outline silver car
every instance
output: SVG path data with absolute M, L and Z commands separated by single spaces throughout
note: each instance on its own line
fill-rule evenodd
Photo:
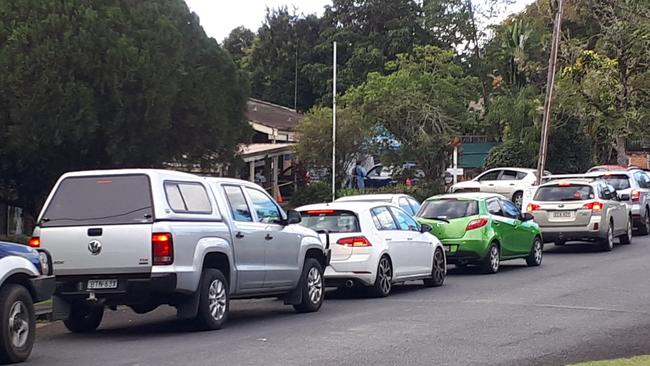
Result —
M 632 239 L 632 216 L 629 207 L 624 203 L 620 201 L 616 191 L 613 187 L 600 179 L 584 178 L 566 180 L 552 181 L 539 186 L 532 200 L 527 206 L 527 211 L 533 215 L 541 230 L 545 242 L 553 242 L 557 245 L 563 245 L 567 241 L 585 241 L 596 242 L 604 251 L 612 251 L 614 238 L 619 237 L 620 244 L 629 244 Z

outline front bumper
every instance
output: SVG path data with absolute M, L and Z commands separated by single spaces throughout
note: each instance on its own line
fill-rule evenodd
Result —
M 37 277 L 30 279 L 30 283 L 34 293 L 35 298 L 35 302 L 40 302 L 51 298 L 53 294 L 55 289 L 56 283 L 55 277 L 51 275 L 45 275 Z

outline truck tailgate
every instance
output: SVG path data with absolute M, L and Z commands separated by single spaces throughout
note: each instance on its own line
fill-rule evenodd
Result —
M 151 240 L 152 228 L 151 224 L 84 226 L 40 228 L 41 246 L 51 252 L 54 269 L 54 274 L 58 276 L 65 275 L 119 274 L 130 273 L 151 273 L 152 251 Z

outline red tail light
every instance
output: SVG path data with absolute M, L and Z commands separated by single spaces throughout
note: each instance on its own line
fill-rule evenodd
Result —
M 635 202 L 639 202 L 640 200 L 640 191 L 636 190 L 632 190 L 630 197 L 631 201 Z
M 40 237 L 31 237 L 28 242 L 28 245 L 33 248 L 38 248 L 41 246 L 41 242 Z
M 593 211 L 602 211 L 603 207 L 602 203 L 598 202 L 591 202 L 586 204 L 582 207 Z
M 530 213 L 534 212 L 540 209 L 541 207 L 540 205 L 531 203 L 527 205 L 527 212 Z
M 173 263 L 173 241 L 171 233 L 153 233 L 152 236 L 152 249 L 153 265 L 169 265 Z
M 324 209 L 320 210 L 311 210 L 307 211 L 307 214 L 311 215 L 330 214 L 334 213 L 335 211 L 336 210 L 328 209 Z
M 337 244 L 340 245 L 348 247 L 368 247 L 372 246 L 371 244 L 365 236 L 355 236 L 357 237 L 352 237 L 342 238 L 338 240 L 337 239 Z
M 480 219 L 471 220 L 473 221 L 469 222 L 466 228 L 466 231 L 474 230 L 485 226 L 489 223 L 487 218 L 478 218 Z

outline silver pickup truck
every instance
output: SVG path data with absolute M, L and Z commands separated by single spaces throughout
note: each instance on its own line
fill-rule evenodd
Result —
M 59 179 L 44 206 L 33 235 L 40 245 L 51 253 L 57 282 L 54 297 L 54 319 L 62 319 L 71 332 L 86 332 L 94 330 L 100 325 L 105 307 L 114 309 L 119 305 L 127 305 L 138 313 L 146 313 L 163 304 L 176 306 L 179 318 L 194 319 L 202 329 L 218 329 L 226 322 L 231 298 L 281 297 L 299 312 L 313 312 L 319 309 L 324 298 L 323 272 L 329 261 L 329 250 L 324 246 L 316 232 L 300 226 L 300 214 L 294 211 L 284 212 L 261 187 L 246 181 L 222 178 L 205 178 L 190 174 L 164 170 L 132 170 L 79 171 L 66 174 Z

